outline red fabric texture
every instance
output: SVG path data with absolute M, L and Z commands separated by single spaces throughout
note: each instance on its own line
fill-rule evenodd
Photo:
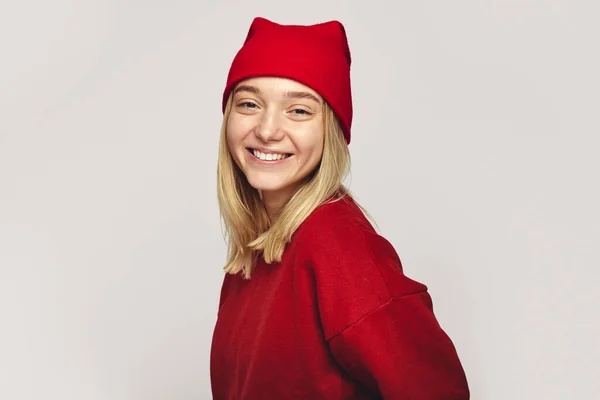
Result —
M 437 322 L 426 286 L 403 275 L 400 259 L 391 244 L 377 233 L 351 198 L 347 196 L 338 202 L 321 205 L 302 223 L 286 247 L 281 263 L 267 264 L 261 259 L 249 281 L 238 275 L 226 275 L 222 288 L 217 323 L 215 327 L 211 352 L 211 380 L 214 400 L 324 399 L 469 400 L 467 380 L 453 344 Z
M 339 21 L 331 21 L 313 25 L 281 25 L 258 16 L 253 20 L 243 46 L 236 55 L 230 68 L 222 100 L 222 109 L 225 110 L 229 93 L 237 83 L 247 78 L 264 76 L 288 78 L 305 85 L 319 93 L 333 109 L 340 122 L 347 143 L 350 144 L 350 132 L 353 115 L 350 77 L 351 57 L 344 26 Z

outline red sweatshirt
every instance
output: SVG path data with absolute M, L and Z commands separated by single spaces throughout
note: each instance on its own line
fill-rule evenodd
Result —
M 249 281 L 238 275 L 225 275 L 211 351 L 211 380 L 214 400 L 327 399 L 459 400 L 470 399 L 465 375 L 452 342 L 439 325 L 433 313 L 431 299 L 425 286 L 406 277 L 397 254 L 391 244 L 377 233 L 351 198 L 347 196 L 338 202 L 321 205 L 298 228 L 286 248 L 280 263 L 266 264 L 262 257 Z

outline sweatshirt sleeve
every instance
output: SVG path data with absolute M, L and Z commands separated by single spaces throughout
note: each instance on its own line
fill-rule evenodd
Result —
M 435 400 L 469 400 L 469 391 L 465 374 L 452 341 L 440 326 L 433 312 L 432 301 L 426 286 L 405 276 L 400 260 L 393 246 L 384 238 L 377 234 L 361 215 L 347 212 L 335 212 L 332 207 L 317 214 L 310 225 L 306 226 L 302 237 L 304 256 L 313 274 L 320 321 L 334 360 L 348 376 L 378 398 L 388 399 Z
M 436 321 L 431 308 L 431 299 L 426 291 L 405 296 L 393 298 L 354 323 L 329 340 L 331 350 L 335 359 L 348 375 L 365 386 L 372 393 L 376 393 L 384 399 L 441 400 L 469 400 L 469 391 L 466 379 L 453 344 Z

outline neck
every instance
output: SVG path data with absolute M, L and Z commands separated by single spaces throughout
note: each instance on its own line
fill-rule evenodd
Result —
M 291 198 L 297 189 L 295 186 L 290 188 L 286 188 L 276 191 L 262 191 L 262 199 L 272 226 L 279 214 L 281 210 L 285 205 Z

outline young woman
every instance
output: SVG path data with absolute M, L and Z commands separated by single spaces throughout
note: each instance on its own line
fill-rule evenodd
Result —
M 218 164 L 218 195 L 220 208 L 228 238 L 229 250 L 211 353 L 211 379 L 214 398 L 259 400 L 278 399 L 361 399 L 462 400 L 470 398 L 467 381 L 453 344 L 435 319 L 427 287 L 404 276 L 400 260 L 391 244 L 374 230 L 342 181 L 349 170 L 352 109 L 350 81 L 351 58 L 343 25 L 335 21 L 310 26 L 282 25 L 257 17 L 251 26 L 245 42 L 233 61 L 223 95 L 223 119 Z

